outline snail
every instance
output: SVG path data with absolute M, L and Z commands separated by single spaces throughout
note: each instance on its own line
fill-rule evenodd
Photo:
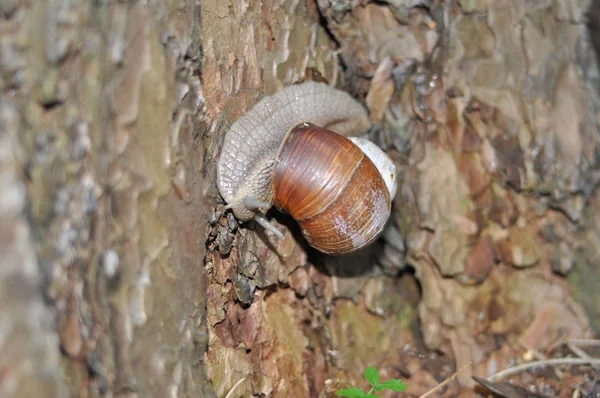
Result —
M 265 213 L 274 205 L 279 210 L 290 214 L 299 224 L 309 245 L 324 253 L 334 255 L 354 252 L 372 243 L 382 232 L 389 217 L 392 199 L 396 190 L 396 171 L 394 163 L 378 146 L 363 138 L 346 136 L 362 134 L 371 126 L 365 109 L 348 94 L 322 83 L 308 82 L 285 88 L 272 96 L 264 98 L 231 126 L 225 137 L 217 167 L 217 185 L 226 205 L 240 222 L 254 220 L 280 238 L 284 235 L 267 220 Z

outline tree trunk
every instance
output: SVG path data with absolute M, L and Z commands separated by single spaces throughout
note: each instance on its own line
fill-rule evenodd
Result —
M 2 396 L 40 397 L 77 396 L 214 396 L 201 365 L 207 341 L 204 319 L 205 291 L 202 266 L 206 212 L 203 202 L 202 149 L 195 127 L 202 116 L 199 61 L 200 10 L 195 1 L 106 2 L 100 1 L 18 1 L 2 1 L 2 149 L 2 289 L 0 392 Z
M 51 0 L 0 0 L 0 297 L 0 396 L 17 397 L 109 396 L 278 397 L 333 396 L 337 388 L 366 385 L 361 375 L 369 364 L 378 367 L 383 378 L 404 378 L 411 396 L 422 394 L 471 360 L 474 364 L 444 391 L 447 397 L 472 386 L 471 374 L 487 378 L 491 367 L 505 368 L 528 348 L 542 353 L 566 338 L 589 338 L 600 330 L 600 285 L 597 265 L 600 209 L 598 190 L 598 67 L 585 23 L 588 1 L 326 1 L 151 0 L 147 1 Z M 331 259 L 308 248 L 292 219 L 275 212 L 269 213 L 287 237 L 278 241 L 252 223 L 239 224 L 225 211 L 216 186 L 216 164 L 227 128 L 263 97 L 304 80 L 322 80 L 347 91 L 364 103 L 376 128 L 367 134 L 395 159 L 400 177 L 389 233 L 362 255 Z

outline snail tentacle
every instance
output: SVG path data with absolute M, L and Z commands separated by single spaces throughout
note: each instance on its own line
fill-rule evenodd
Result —
M 272 205 L 271 203 L 263 202 L 258 200 L 252 196 L 251 195 L 247 195 L 244 199 L 244 205 L 248 210 L 253 211 L 257 211 L 261 209 L 268 209 L 273 206 Z
M 277 236 L 280 240 L 284 240 L 286 238 L 285 237 L 281 231 L 280 231 L 271 223 L 269 221 L 264 214 L 260 213 L 256 213 L 254 216 L 254 220 L 265 229 L 270 231 Z

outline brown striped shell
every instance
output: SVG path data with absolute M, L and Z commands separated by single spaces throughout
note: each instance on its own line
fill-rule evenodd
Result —
M 327 254 L 342 254 L 354 252 L 370 244 L 381 234 L 389 217 L 391 205 L 390 194 L 385 182 L 373 162 L 350 140 L 329 130 L 307 123 L 301 123 L 291 129 L 283 141 L 275 160 L 273 175 L 273 193 L 274 203 L 277 208 L 291 215 L 299 224 L 303 234 L 311 246 Z

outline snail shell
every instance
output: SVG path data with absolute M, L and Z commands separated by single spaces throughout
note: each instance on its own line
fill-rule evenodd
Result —
M 307 123 L 303 123 L 291 129 L 284 140 L 276 158 L 273 176 L 273 189 L 274 203 L 277 208 L 290 214 L 299 224 L 303 234 L 310 245 L 327 254 L 343 254 L 353 252 L 371 243 L 379 236 L 388 220 L 391 206 L 390 194 L 383 177 L 369 157 L 349 139 L 326 129 Z

